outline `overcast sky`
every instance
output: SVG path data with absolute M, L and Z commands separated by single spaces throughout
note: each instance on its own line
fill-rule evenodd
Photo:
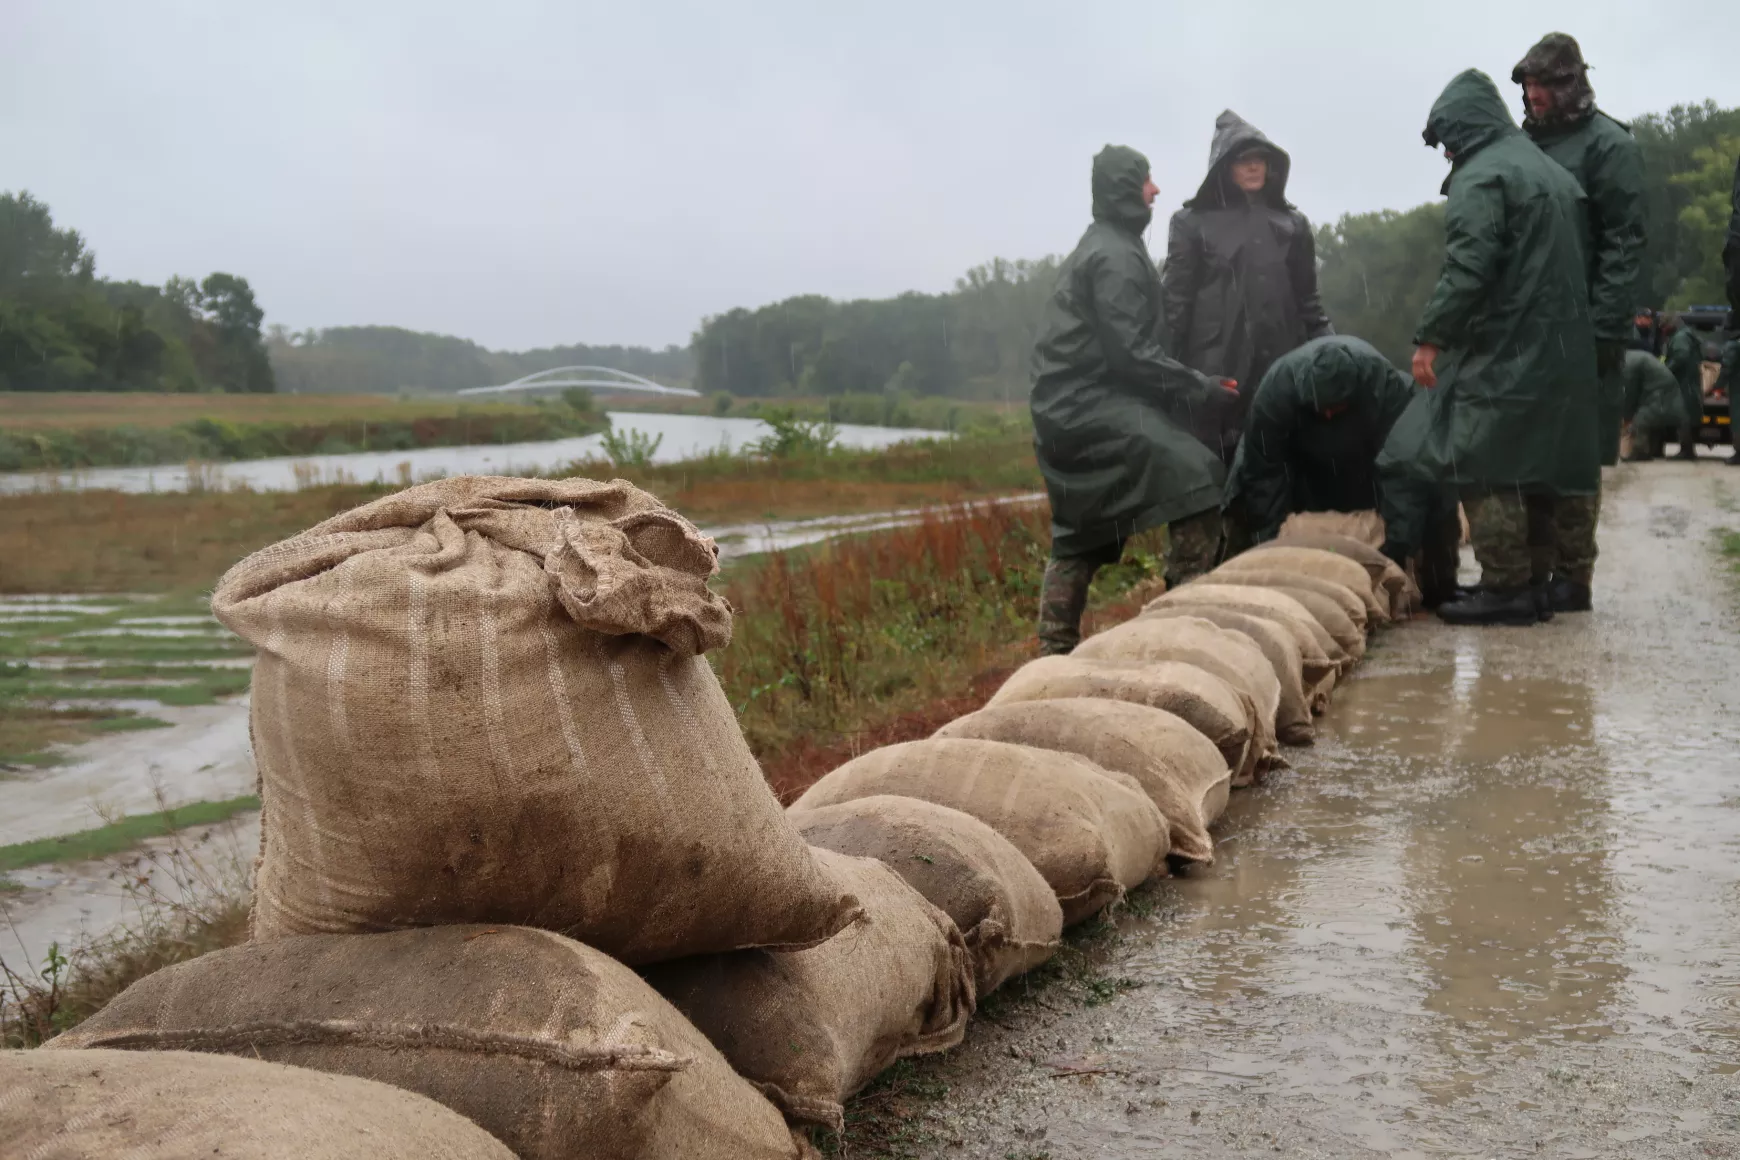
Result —
M 249 278 L 270 321 L 297 328 L 376 323 L 451 333 L 510 350 L 569 342 L 685 343 L 702 316 L 810 291 L 844 298 L 947 288 L 971 264 L 1069 250 L 1087 222 L 1089 159 L 1107 141 L 1147 152 L 1162 192 L 1150 247 L 1163 250 L 1165 216 L 1200 183 L 1215 114 L 1229 105 L 1293 154 L 1291 197 L 1314 221 L 1434 198 L 1446 164 L 1418 136 L 1433 98 L 1459 69 L 1483 67 L 1512 95 L 1508 69 L 1542 33 L 1563 28 L 1581 39 L 1601 106 L 1622 119 L 1705 98 L 1740 106 L 1740 2 L 1677 8 L 1608 2 L 1411 4 L 1277 0 L 1025 4 L 1008 0 L 869 4 L 666 2 L 165 3 L 0 0 L 0 190 L 28 189 L 89 240 L 103 275 L 151 282 L 223 269 Z

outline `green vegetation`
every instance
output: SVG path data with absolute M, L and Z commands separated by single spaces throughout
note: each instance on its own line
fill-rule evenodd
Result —
M 31 406 L 32 396 L 0 396 L 0 471 L 62 470 L 95 466 L 169 464 L 374 451 L 400 451 L 424 447 L 539 441 L 586 435 L 606 429 L 609 421 L 584 391 L 576 391 L 559 400 L 469 405 L 443 399 L 396 400 L 379 397 L 337 397 L 351 405 L 328 406 L 328 398 L 270 396 L 265 407 L 234 406 L 226 396 L 96 395 L 121 402 L 109 409 L 126 419 L 110 426 L 93 422 L 104 410 L 76 404 L 92 396 L 45 395 L 46 400 L 66 400 L 63 406 Z M 165 415 L 189 416 L 170 423 L 150 414 L 151 404 L 160 402 Z M 72 420 L 65 426 L 50 426 L 44 419 L 58 412 Z
M 192 803 L 169 810 L 125 817 L 103 826 L 71 834 L 0 847 L 0 872 L 51 863 L 67 863 L 97 860 L 132 850 L 148 839 L 171 836 L 186 827 L 217 824 L 238 814 L 261 809 L 259 797 L 248 795 L 224 801 Z
M 102 279 L 95 276 L 95 258 L 76 231 L 56 228 L 48 207 L 24 192 L 0 194 L 0 390 L 29 391 L 89 390 L 191 392 L 208 391 L 271 392 L 275 385 L 260 334 L 262 313 L 245 278 L 217 272 L 198 283 L 176 276 L 162 288 Z

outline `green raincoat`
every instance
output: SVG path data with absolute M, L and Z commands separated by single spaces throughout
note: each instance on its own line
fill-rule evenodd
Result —
M 1595 495 L 1599 485 L 1594 340 L 1584 273 L 1585 215 L 1582 190 L 1564 169 L 1546 157 L 1516 126 L 1490 76 L 1472 69 L 1452 80 L 1430 112 L 1427 143 L 1442 144 L 1455 156 L 1446 184 L 1446 259 L 1440 278 L 1424 312 L 1415 341 L 1438 346 L 1437 387 L 1419 397 L 1393 429 L 1379 466 L 1421 480 L 1482 489 L 1514 487 L 1556 495 Z
M 1687 412 L 1688 422 L 1701 425 L 1703 409 L 1702 383 L 1704 352 L 1702 340 L 1694 329 L 1682 324 L 1668 340 L 1664 356 L 1667 368 L 1676 380 L 1679 389 L 1682 407 Z
M 1624 386 L 1624 417 L 1632 422 L 1636 430 L 1675 438 L 1688 416 L 1682 400 L 1680 385 L 1671 370 L 1648 352 L 1633 350 L 1626 352 L 1622 374 Z
M 1044 310 L 1032 363 L 1031 407 L 1037 456 L 1051 503 L 1054 556 L 1082 555 L 1140 531 L 1218 507 L 1225 472 L 1217 456 L 1187 432 L 1191 417 L 1224 392 L 1218 383 L 1170 358 L 1160 342 L 1160 281 L 1141 237 L 1152 216 L 1141 195 L 1150 167 L 1140 152 L 1109 145 L 1093 160 L 1093 222 L 1059 270 L 1056 287 Z
M 1740 160 L 1737 160 L 1732 195 L 1732 208 L 1723 255 L 1727 279 L 1727 293 L 1731 309 L 1736 317 L 1736 322 L 1740 324 Z
M 1278 358 L 1255 391 L 1245 433 L 1236 453 L 1225 491 L 1225 508 L 1240 512 L 1255 542 L 1273 539 L 1288 514 L 1297 511 L 1354 511 L 1376 509 L 1407 538 L 1407 530 L 1422 522 L 1412 510 L 1419 501 L 1419 488 L 1383 487 L 1374 463 L 1393 425 L 1418 393 L 1418 388 L 1368 343 L 1346 335 L 1318 338 Z M 1418 539 L 1395 548 L 1404 557 L 1420 546 Z

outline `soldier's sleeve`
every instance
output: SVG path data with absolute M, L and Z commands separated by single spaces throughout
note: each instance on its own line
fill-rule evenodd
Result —
M 1115 247 L 1101 251 L 1089 265 L 1095 329 L 1109 370 L 1118 378 L 1188 402 L 1206 400 L 1220 390 L 1218 384 L 1169 356 L 1157 337 L 1159 328 L 1151 293 L 1153 272 L 1138 265 L 1149 260 L 1135 248 Z
M 1296 410 L 1284 401 L 1297 396 L 1283 367 L 1273 368 L 1258 387 L 1239 447 L 1237 489 L 1254 542 L 1261 543 L 1276 537 L 1289 512 L 1291 500 L 1290 458 L 1292 437 L 1297 418 Z
M 1464 173 L 1452 181 L 1446 208 L 1446 254 L 1440 278 L 1425 308 L 1416 335 L 1415 342 L 1449 349 L 1465 344 L 1472 321 L 1485 299 L 1502 257 L 1506 210 L 1502 186 L 1496 174 L 1472 181 Z
M 1309 221 L 1303 214 L 1295 213 L 1295 217 L 1298 227 L 1296 239 L 1288 254 L 1289 270 L 1299 314 L 1308 340 L 1335 333 L 1321 301 L 1315 253 L 1315 241 Z
M 1734 315 L 1731 324 L 1740 325 L 1740 160 L 1737 160 L 1732 196 L 1732 212 L 1723 254 L 1727 277 L 1727 291 L 1731 310 Z
M 1195 298 L 1199 289 L 1202 270 L 1202 240 L 1185 211 L 1173 215 L 1169 225 L 1167 257 L 1161 271 L 1162 309 L 1166 346 L 1172 352 L 1182 351 L 1189 332 Z
M 1590 291 L 1592 317 L 1598 339 L 1628 340 L 1633 332 L 1635 288 L 1640 274 L 1645 241 L 1644 181 L 1642 151 L 1628 133 L 1607 139 L 1593 153 L 1587 191 L 1595 237 L 1595 252 Z

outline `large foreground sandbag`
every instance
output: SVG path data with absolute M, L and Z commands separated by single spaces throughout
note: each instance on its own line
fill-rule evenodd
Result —
M 1363 565 L 1335 552 L 1298 545 L 1272 542 L 1227 560 L 1220 569 L 1261 571 L 1278 570 L 1315 579 L 1330 581 L 1342 587 L 1358 600 L 1365 613 L 1367 627 L 1386 625 L 1390 618 L 1390 602 Z
M 1335 552 L 1359 563 L 1367 572 L 1374 587 L 1385 595 L 1389 603 L 1391 619 L 1405 619 L 1421 606 L 1422 596 L 1418 587 L 1405 571 L 1378 549 L 1352 537 L 1323 533 L 1301 532 L 1283 533 L 1283 538 L 1259 546 L 1259 550 L 1274 547 L 1300 546 Z
M 214 1158 L 241 1160 L 513 1160 L 513 1152 L 476 1124 L 424 1097 L 385 1084 L 253 1060 L 177 1051 L 147 1052 L 99 1051 L 0 1051 L 0 1156 L 38 1160 L 113 1160 L 118 1157 Z
M 1206 619 L 1144 620 L 1137 618 L 1097 634 L 1078 646 L 1070 655 L 1084 659 L 1140 664 L 1170 661 L 1193 665 L 1215 675 L 1249 697 L 1256 710 L 1253 734 L 1259 755 L 1258 770 L 1286 766 L 1279 755 L 1276 726 L 1281 685 L 1261 652 L 1242 635 L 1226 632 Z M 1250 784 L 1249 777 L 1233 784 Z
M 1256 709 L 1253 699 L 1204 669 L 1177 662 L 1138 664 L 1082 659 L 1071 656 L 1048 656 L 1029 662 L 1012 674 L 986 704 L 991 705 L 1081 697 L 1121 700 L 1166 710 L 1183 718 L 1211 741 L 1224 756 L 1234 784 L 1247 783 L 1260 766 L 1262 755 L 1256 736 Z
M 83 1024 L 51 1042 L 50 1048 L 186 1049 L 241 1055 L 381 1081 L 431 1098 L 487 1129 L 524 1160 L 674 1158 L 700 1155 L 774 1160 L 803 1154 L 775 1108 L 736 1074 L 707 1039 L 628 968 L 589 948 L 546 931 L 520 927 L 470 925 L 366 935 L 295 936 L 217 951 L 148 975 Z
M 1284 539 L 1296 534 L 1322 533 L 1348 537 L 1364 543 L 1375 549 L 1381 547 L 1386 537 L 1385 521 L 1374 509 L 1355 512 L 1298 512 L 1289 515 L 1282 525 L 1278 537 Z
M 1312 687 L 1317 686 L 1326 676 L 1333 680 L 1335 669 L 1323 656 L 1320 665 L 1308 671 L 1298 642 L 1280 623 L 1253 614 L 1215 606 L 1198 604 L 1156 608 L 1142 613 L 1140 619 L 1203 619 L 1224 629 L 1242 634 L 1258 648 L 1275 676 L 1280 690 L 1275 719 L 1278 740 L 1287 745 L 1308 745 L 1314 743 L 1315 735 L 1311 717 L 1312 705 L 1306 694 L 1308 676 Z
M 882 861 L 956 924 L 972 957 L 977 995 L 983 997 L 1007 980 L 1047 961 L 1059 947 L 1063 920 L 1061 907 L 1047 882 L 1015 846 L 983 822 L 958 810 L 915 798 L 879 795 L 794 813 L 797 830 L 814 847 Z
M 1127 889 L 1142 883 L 1157 869 L 1168 850 L 1166 821 L 1135 780 L 1069 754 L 992 741 L 946 739 L 899 743 L 868 752 L 825 775 L 790 807 L 793 813 L 881 794 L 919 798 L 957 809 L 980 820 L 1010 841 L 1044 877 L 1061 905 L 1065 926 L 1082 920 L 1121 898 Z
M 1144 613 L 1157 608 L 1200 604 L 1233 609 L 1266 616 L 1289 628 L 1306 652 L 1308 662 L 1313 648 L 1336 666 L 1336 676 L 1343 675 L 1353 667 L 1354 660 L 1316 618 L 1307 607 L 1285 592 L 1259 587 L 1209 581 L 1205 577 L 1164 593 L 1144 607 Z
M 1173 713 L 1127 702 L 1094 698 L 1069 698 L 989 707 L 955 720 L 939 729 L 933 737 L 992 740 L 1076 754 L 1103 768 L 1131 776 L 1160 810 L 1168 825 L 1171 857 L 1205 864 L 1213 861 L 1213 843 L 1207 828 L 1225 809 L 1231 775 L 1221 754 L 1201 733 Z
M 713 1042 L 740 1074 L 760 1088 L 791 1120 L 843 1129 L 843 1101 L 901 1057 L 944 1050 L 959 1043 L 976 1004 L 971 957 L 955 924 L 881 861 L 819 850 L 817 856 L 856 891 L 866 908 L 863 920 L 821 946 L 798 952 L 745 951 L 677 961 L 647 968 L 645 977 Z
M 253 929 L 256 938 L 480 921 L 530 924 L 568 934 L 629 963 L 750 946 L 803 947 L 825 939 L 853 920 L 857 906 L 822 873 L 766 785 L 703 651 L 729 642 L 730 608 L 707 588 L 717 549 L 687 521 L 629 483 L 463 476 L 411 488 L 342 514 L 237 563 L 220 581 L 212 601 L 218 619 L 260 650 L 252 681 L 251 730 L 264 807 Z

